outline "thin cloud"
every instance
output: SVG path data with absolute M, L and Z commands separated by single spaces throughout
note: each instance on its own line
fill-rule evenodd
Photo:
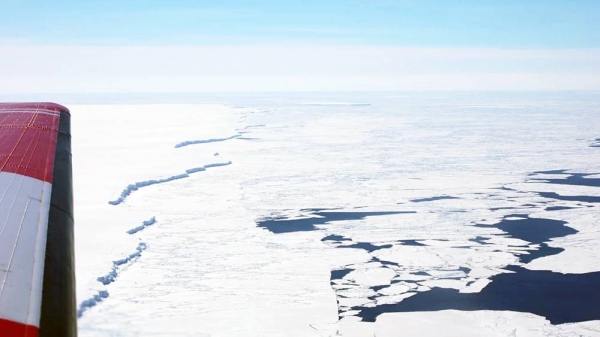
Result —
M 0 86 L 0 93 L 15 93 L 50 92 L 61 93 L 146 92 L 241 91 L 292 91 L 405 90 L 600 90 L 600 49 L 538 50 L 468 48 L 432 48 L 377 46 L 290 45 L 232 46 L 51 46 L 21 45 L 0 47 L 0 73 L 4 74 Z

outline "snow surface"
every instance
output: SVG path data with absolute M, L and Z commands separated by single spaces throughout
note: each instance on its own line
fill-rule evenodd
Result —
M 553 271 L 553 277 L 580 275 L 584 278 L 600 271 L 599 188 L 577 178 L 598 179 L 600 151 L 589 143 L 600 136 L 600 102 L 594 97 L 524 94 L 490 96 L 443 94 L 420 97 L 384 94 L 354 94 L 350 97 L 224 97 L 222 105 L 197 104 L 115 105 L 72 105 L 76 232 L 77 285 L 80 336 L 398 336 L 482 336 L 600 336 L 600 321 L 592 319 L 555 324 L 542 315 L 524 311 L 405 310 L 402 303 L 415 303 L 441 289 L 459 297 L 480 295 L 502 275 L 521 275 L 518 270 Z M 314 219 L 311 230 L 274 232 L 259 223 L 266 220 Z M 338 104 L 300 105 L 296 102 L 346 102 L 355 99 L 370 103 L 354 106 Z M 547 224 L 545 234 L 523 230 Z M 370 320 L 365 314 L 389 308 Z M 561 183 L 566 179 L 576 179 L 578 184 Z M 362 216 L 360 212 L 374 212 L 378 216 Z

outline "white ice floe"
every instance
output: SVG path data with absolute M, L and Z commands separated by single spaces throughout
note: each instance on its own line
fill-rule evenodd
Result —
M 377 298 L 376 305 L 394 304 L 402 301 L 405 299 L 417 294 L 416 292 L 405 292 L 407 293 L 397 294 L 390 294 L 387 296 Z
M 371 289 L 359 287 L 355 287 L 351 288 L 348 288 L 340 290 L 337 290 L 336 293 L 339 297 L 352 298 L 358 298 L 360 303 L 360 301 L 369 297 L 376 295 L 375 291 Z M 371 301 L 367 301 L 365 302 L 369 302 Z
M 422 274 L 417 275 L 408 273 L 399 273 L 399 275 L 394 279 L 396 280 L 409 281 L 420 281 L 427 280 L 431 278 L 432 277 L 427 274 L 428 275 L 420 275 Z
M 439 279 L 452 278 L 463 278 L 467 277 L 467 275 L 464 271 L 458 270 L 428 270 L 427 273 L 428 274 L 434 277 Z
M 355 270 L 348 274 L 345 278 L 352 280 L 358 284 L 365 287 L 371 287 L 381 285 L 389 285 L 392 279 L 396 274 L 393 270 L 386 268 L 373 268 L 371 269 L 363 269 Z
M 353 310 L 349 310 L 349 308 L 366 305 L 366 304 L 371 303 L 374 301 L 366 297 L 360 296 L 362 297 L 347 297 L 339 296 L 338 295 L 337 300 L 339 307 L 340 310 L 346 312 L 351 311 Z
M 396 283 L 382 289 L 378 290 L 378 293 L 384 295 L 397 295 L 405 293 L 413 289 L 416 289 L 417 285 L 416 284 L 402 283 Z

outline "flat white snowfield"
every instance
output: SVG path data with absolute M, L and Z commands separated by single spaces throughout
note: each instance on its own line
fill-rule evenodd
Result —
M 598 95 L 579 93 L 383 94 L 308 94 L 205 98 L 217 104 L 72 105 L 77 275 L 80 336 L 471 336 L 600 336 L 600 172 L 600 100 Z

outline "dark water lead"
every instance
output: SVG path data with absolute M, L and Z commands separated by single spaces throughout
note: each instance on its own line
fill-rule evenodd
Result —
M 577 233 L 576 229 L 566 226 L 567 222 L 558 220 L 539 218 L 531 218 L 526 214 L 512 214 L 507 216 L 499 222 L 491 225 L 476 224 L 476 227 L 484 228 L 489 227 L 494 227 L 506 232 L 509 236 L 536 244 L 540 244 L 540 248 L 528 251 L 528 253 L 518 254 L 519 258 L 519 262 L 528 263 L 541 257 L 559 254 L 565 250 L 561 248 L 551 247 L 544 243 L 553 238 L 557 238 Z M 481 244 L 486 244 L 488 239 L 479 236 L 470 240 Z M 506 219 L 510 217 L 517 217 L 521 219 Z
M 427 202 L 441 200 L 459 199 L 461 198 L 451 196 L 443 195 L 441 196 L 436 196 L 427 198 L 413 199 L 409 200 L 412 202 Z
M 492 282 L 479 293 L 461 293 L 456 289 L 434 288 L 429 291 L 419 293 L 396 304 L 388 304 L 375 307 L 354 307 L 353 310 L 360 310 L 359 316 L 365 321 L 374 322 L 379 314 L 395 312 L 422 312 L 448 310 L 474 311 L 479 310 L 504 310 L 530 313 L 545 317 L 553 324 L 580 322 L 600 319 L 600 272 L 580 274 L 565 274 L 548 271 L 533 271 L 517 266 L 509 266 L 504 269 L 515 272 L 499 274 L 490 278 Z
M 552 247 L 549 246 L 545 243 L 541 243 L 539 249 L 530 251 L 526 254 L 517 254 L 519 258 L 519 262 L 524 263 L 529 263 L 538 258 L 554 255 L 556 255 L 564 251 L 564 248 Z
M 321 239 L 321 241 L 338 241 L 336 242 L 343 241 L 352 241 L 352 240 L 343 236 L 339 235 L 335 235 L 331 234 L 333 235 L 329 235 Z
M 428 246 L 426 245 L 421 243 L 415 240 L 399 240 L 399 241 L 402 245 L 411 246 Z
M 587 196 L 583 195 L 575 196 L 568 196 L 560 195 L 556 193 L 552 192 L 535 192 L 539 195 L 544 198 L 560 200 L 567 201 L 574 201 L 592 203 L 600 203 L 600 196 Z
M 553 324 L 587 321 L 600 319 L 600 272 L 581 274 L 565 274 L 548 271 L 534 271 L 518 266 L 510 265 L 503 269 L 514 272 L 495 275 L 490 278 L 491 282 L 480 293 L 460 293 L 457 289 L 434 288 L 429 291 L 418 293 L 396 304 L 388 304 L 375 307 L 355 307 L 354 310 L 360 310 L 359 316 L 365 321 L 373 322 L 381 313 L 400 312 L 418 312 L 447 310 L 451 309 L 464 311 L 485 310 L 504 310 L 530 313 L 546 317 Z M 553 238 L 566 236 L 577 233 L 576 229 L 566 226 L 566 221 L 540 218 L 531 218 L 525 214 L 513 214 L 507 216 L 498 223 L 490 225 L 476 224 L 479 228 L 495 227 L 505 232 L 510 236 L 541 245 L 539 249 L 518 256 L 521 262 L 528 263 L 540 257 L 558 254 L 564 250 L 560 248 L 549 247 L 546 242 Z M 471 241 L 485 243 L 486 237 L 477 237 Z
M 490 211 L 507 210 L 512 209 L 516 209 L 519 207 L 492 207 L 494 208 L 489 208 Z
M 329 235 L 321 239 L 322 242 L 328 241 L 332 241 L 340 244 L 335 247 L 338 248 L 350 248 L 361 249 L 365 250 L 370 253 L 374 251 L 387 248 L 391 248 L 392 246 L 391 244 L 375 245 L 369 242 L 360 242 L 352 243 L 352 239 L 339 235 Z M 352 244 L 346 244 L 350 242 Z
M 577 231 L 571 227 L 565 226 L 567 222 L 558 220 L 541 218 L 531 218 L 523 214 L 513 214 L 505 216 L 499 223 L 489 225 L 481 224 L 477 224 L 476 227 L 485 228 L 497 228 L 508 233 L 509 236 L 533 243 L 538 244 L 548 241 L 552 238 L 562 237 L 577 233 Z M 507 219 L 511 217 L 517 217 L 520 219 Z
M 330 280 L 342 279 L 344 279 L 342 278 L 354 270 L 352 269 L 336 269 L 338 270 L 333 270 L 331 271 Z
M 529 176 L 540 174 L 561 174 L 568 175 L 564 178 L 550 178 L 538 177 L 530 179 L 528 182 L 537 182 L 553 184 L 568 185 L 582 186 L 595 187 L 600 187 L 600 178 L 586 178 L 587 176 L 599 174 L 597 173 L 564 173 L 568 170 L 557 170 L 555 171 L 543 171 L 535 172 Z
M 336 248 L 350 248 L 361 249 L 365 250 L 370 253 L 378 250 L 383 249 L 391 248 L 393 245 L 389 244 L 379 245 L 380 246 L 367 242 L 359 242 L 349 245 L 341 245 Z
M 578 231 L 570 227 L 566 226 L 567 222 L 558 220 L 541 218 L 531 218 L 527 215 L 521 214 L 512 214 L 507 216 L 498 223 L 490 225 L 477 224 L 476 227 L 487 228 L 494 227 L 506 232 L 509 236 L 536 244 L 540 244 L 540 248 L 536 250 L 532 250 L 527 253 L 517 254 L 521 263 L 528 263 L 538 258 L 558 254 L 565 250 L 561 248 L 551 247 L 544 243 L 551 239 L 574 234 Z M 485 245 L 485 238 L 477 237 L 471 241 L 474 241 Z M 517 217 L 520 219 L 507 219 L 511 217 Z
M 311 217 L 298 219 L 291 219 L 284 217 L 265 218 L 258 221 L 257 224 L 258 227 L 265 228 L 275 234 L 320 230 L 314 225 L 323 225 L 336 221 L 361 220 L 367 217 L 401 214 L 413 214 L 417 212 L 413 211 L 398 211 L 376 212 L 338 212 L 324 211 L 320 209 L 310 209 L 304 211 L 312 211 L 315 217 Z
M 486 242 L 491 239 L 487 237 L 477 236 L 477 237 L 470 239 L 469 240 L 469 241 L 478 243 L 482 245 L 490 244 L 492 243 Z
M 544 209 L 547 211 L 557 211 L 564 210 L 575 209 L 576 207 L 558 206 L 551 206 Z
M 539 171 L 535 171 L 532 173 L 528 175 L 530 176 L 540 174 L 549 174 L 553 175 L 560 174 L 567 174 L 566 171 L 570 170 L 568 169 L 559 169 L 555 170 Z

